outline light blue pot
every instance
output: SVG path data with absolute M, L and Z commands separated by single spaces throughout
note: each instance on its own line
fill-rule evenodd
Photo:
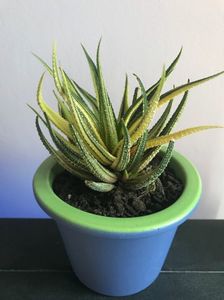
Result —
M 121 218 L 105 217 L 88 213 L 70 206 L 55 195 L 52 189 L 52 183 L 56 175 L 63 170 L 57 165 L 52 157 L 47 158 L 38 169 L 34 178 L 34 192 L 38 202 L 45 212 L 54 218 L 60 231 L 74 272 L 80 280 L 88 287 L 96 292 L 111 296 L 122 296 L 134 294 L 148 287 L 158 276 L 166 257 L 178 226 L 186 220 L 195 208 L 199 200 L 201 192 L 201 182 L 199 174 L 192 164 L 184 157 L 177 152 L 174 152 L 171 164 L 179 178 L 181 178 L 185 185 L 184 191 L 179 199 L 172 205 L 164 210 L 148 216 L 128 218 Z

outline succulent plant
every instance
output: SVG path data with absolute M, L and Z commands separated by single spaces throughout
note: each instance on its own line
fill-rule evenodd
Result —
M 84 47 L 83 48 L 90 70 L 95 93 L 94 97 L 75 81 L 69 77 L 65 71 L 58 65 L 55 45 L 53 49 L 52 60 L 52 67 L 46 64 L 40 57 L 36 56 L 41 62 L 52 77 L 55 85 L 54 95 L 57 101 L 58 112 L 54 111 L 45 101 L 42 94 L 42 89 L 44 74 L 40 78 L 37 91 L 37 100 L 43 115 L 39 114 L 35 109 L 31 107 L 36 114 L 36 127 L 40 138 L 43 144 L 61 166 L 69 172 L 83 180 L 88 187 L 96 191 L 107 192 L 119 185 L 130 190 L 134 190 L 151 187 L 166 168 L 171 158 L 174 145 L 174 141 L 183 137 L 206 129 L 222 127 L 223 126 L 201 126 L 189 128 L 171 133 L 182 112 L 186 103 L 188 95 L 188 90 L 224 73 L 220 72 L 211 76 L 176 87 L 162 94 L 162 91 L 165 81 L 172 72 L 180 57 L 182 49 L 167 69 L 163 68 L 160 79 L 146 90 L 140 78 L 135 74 L 139 86 L 134 89 L 133 97 L 129 96 L 129 90 L 128 77 L 126 76 L 123 96 L 118 117 L 115 114 L 104 82 L 100 60 L 100 42 L 97 49 L 96 64 L 92 59 Z M 150 164 L 154 157 L 160 153 L 161 148 L 164 144 L 168 144 L 157 168 L 152 168 Z M 171 115 L 171 110 L 173 99 L 183 93 L 182 100 Z M 39 119 L 47 128 L 55 147 L 46 138 L 40 126 Z M 149 127 L 157 112 L 166 104 L 165 109 L 153 126 Z

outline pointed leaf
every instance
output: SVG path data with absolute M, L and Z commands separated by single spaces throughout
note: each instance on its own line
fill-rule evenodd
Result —
M 217 73 L 211 76 L 206 77 L 202 79 L 191 82 L 175 88 L 167 92 L 162 95 L 161 94 L 159 105 L 160 106 L 164 104 L 169 101 L 175 97 L 188 90 L 201 84 L 210 80 L 223 74 L 224 72 L 224 71 Z
M 136 101 L 133 101 L 133 105 L 130 106 L 126 114 L 124 119 L 126 125 L 132 125 L 135 120 L 138 119 L 142 112 L 142 107 L 141 109 L 143 98 L 143 94 L 136 99 Z M 171 74 L 179 59 L 182 51 L 182 47 L 181 49 L 177 56 L 171 64 L 167 69 L 165 75 L 165 79 L 167 79 L 170 74 Z M 155 92 L 159 84 L 160 80 L 158 81 L 146 91 L 148 101 L 149 100 L 150 100 Z
M 68 121 L 68 122 L 72 122 L 72 114 L 65 103 L 64 100 L 61 99 L 55 91 L 53 91 L 54 95 L 58 102 L 58 110 L 60 110 L 59 113 L 62 117 L 64 119 Z
M 169 134 L 172 130 L 174 126 L 177 122 L 180 116 L 183 111 L 186 101 L 187 101 L 188 91 L 186 91 L 180 103 L 171 117 L 166 125 L 162 131 L 160 135 L 165 135 Z M 169 103 L 171 103 L 170 101 Z
M 39 119 L 41 119 L 42 122 L 47 126 L 46 122 L 42 116 L 40 115 L 38 111 L 31 106 L 32 105 L 27 104 L 27 105 L 36 115 L 37 117 L 38 115 Z
M 73 83 L 79 92 L 80 92 L 93 108 L 95 112 L 96 113 L 96 111 L 98 115 L 98 110 L 97 101 L 95 97 L 93 96 L 88 92 L 80 86 L 73 80 L 72 79 Z M 97 116 L 95 113 L 96 118 Z
M 39 125 L 38 119 L 38 115 L 36 118 L 36 126 L 40 139 L 41 140 L 43 144 L 49 152 L 49 153 L 53 155 L 57 162 L 66 170 L 72 174 L 82 179 L 86 179 L 93 180 L 94 177 L 90 174 L 87 172 L 80 170 L 77 169 L 79 168 L 74 168 L 74 165 L 71 164 L 70 160 L 65 157 L 61 152 L 55 150 L 47 140 L 44 135 Z
M 131 146 L 129 133 L 127 128 L 124 123 L 123 119 L 121 120 L 122 124 L 122 129 L 124 138 L 122 147 L 120 149 L 118 152 L 117 158 L 116 158 L 111 166 L 111 168 L 115 169 L 117 171 L 121 171 L 125 169 L 129 162 L 130 158 L 130 146 Z
M 53 76 L 55 84 L 55 85 L 57 89 L 60 94 L 62 93 L 61 81 L 59 75 L 59 70 L 57 60 L 57 56 L 56 47 L 54 44 L 52 54 L 52 64 Z
M 67 87 L 65 86 L 64 88 L 67 92 L 67 88 L 69 89 L 70 93 L 69 97 L 71 102 L 74 102 L 78 109 L 84 116 L 88 125 L 94 133 L 94 134 L 101 144 L 105 147 L 105 145 L 102 139 L 98 130 L 98 125 L 99 121 L 90 109 L 87 104 L 86 104 L 77 90 L 73 82 L 66 74 L 62 69 L 61 71 L 63 79 L 63 83 L 66 79 L 66 83 Z
M 84 161 L 86 161 L 86 166 L 92 174 L 100 180 L 107 183 L 113 183 L 117 181 L 117 176 L 113 173 L 111 172 L 102 165 L 95 158 L 89 151 L 86 147 L 79 133 L 74 126 L 70 125 L 71 132 L 73 133 L 75 139 L 78 146 L 80 150 L 80 153 Z
M 150 169 L 145 171 L 144 174 L 140 175 L 134 179 L 131 179 L 127 181 L 128 188 L 134 190 L 140 189 L 144 187 L 149 186 L 155 182 L 158 178 L 164 171 L 168 164 L 172 156 L 172 152 L 174 147 L 174 141 L 170 141 L 170 142 L 167 148 L 166 152 L 163 157 L 159 165 L 154 170 Z
M 142 94 L 143 107 L 142 114 L 144 115 L 147 109 L 148 103 L 146 92 L 146 91 L 142 82 L 139 77 L 135 74 L 134 75 L 136 78 L 139 84 Z
M 129 101 L 128 97 L 129 99 L 128 90 L 128 77 L 126 74 L 125 85 L 123 97 L 121 104 L 119 113 L 118 120 L 119 121 L 123 118 L 129 106 Z
M 46 114 L 45 113 L 46 125 L 47 127 L 51 136 L 52 140 L 56 146 L 60 151 L 62 153 L 70 160 L 75 167 L 79 169 L 87 172 L 88 171 L 85 166 L 85 162 L 83 161 L 82 160 L 80 156 L 77 152 L 77 149 L 69 142 L 67 142 L 67 143 L 56 134 L 55 133 L 51 126 L 50 122 Z
M 169 115 L 172 105 L 172 101 L 170 101 L 167 106 L 163 113 L 159 119 L 155 124 L 149 131 L 148 135 L 148 139 L 154 138 L 155 137 L 160 134 L 160 133 L 162 130 Z
M 224 126 L 219 126 L 214 125 L 210 126 L 200 126 L 189 128 L 182 130 L 166 135 L 162 136 L 149 140 L 146 144 L 146 149 L 147 149 L 161 145 L 165 144 L 172 140 L 176 140 L 181 138 L 192 134 L 201 131 L 209 129 L 218 128 L 224 128 Z
M 152 99 L 151 100 L 146 112 L 143 116 L 141 120 L 141 122 L 138 126 L 135 131 L 131 136 L 131 143 L 132 145 L 135 144 L 135 143 L 148 127 L 154 116 L 156 112 L 157 107 L 161 91 L 164 83 L 165 77 L 165 69 L 163 69 L 163 71 L 160 82 L 156 91 Z
M 112 164 L 111 163 L 111 159 L 112 161 L 115 159 L 104 146 L 100 143 L 101 139 L 98 139 L 97 136 L 94 136 L 95 132 L 91 132 L 92 126 L 92 125 L 91 121 L 87 122 L 86 123 L 86 119 L 89 117 L 87 116 L 84 120 L 84 115 L 78 111 L 79 105 L 77 102 L 73 102 L 72 99 L 68 85 L 67 79 L 63 71 L 61 72 L 64 84 L 66 94 L 68 97 L 67 99 L 71 109 L 73 113 L 74 121 L 74 122 L 70 124 L 74 124 L 82 138 L 88 149 L 100 162 L 106 165 Z
M 144 133 L 138 141 L 136 147 L 135 153 L 134 153 L 133 157 L 132 157 L 127 169 L 128 171 L 133 173 L 137 167 L 142 158 L 142 157 L 144 153 L 146 143 L 148 135 L 148 133 L 146 130 Z
M 92 79 L 93 84 L 96 96 L 97 106 L 98 108 L 99 106 L 99 96 L 100 98 L 99 92 L 100 86 L 99 88 L 99 83 L 98 72 L 97 68 L 95 64 L 84 47 L 85 46 L 81 45 L 82 47 L 88 62 Z
M 78 154 L 78 148 L 73 144 L 69 141 L 67 140 L 60 134 L 52 128 L 53 133 L 54 131 L 54 135 L 56 135 L 57 139 L 59 139 L 63 144 L 68 145 L 66 146 L 72 148 L 72 151 L 76 153 L 77 156 Z M 47 127 L 47 123 L 41 115 L 32 107 L 28 104 L 27 104 L 34 112 L 39 119 L 43 122 L 46 127 Z
M 100 52 L 100 43 L 99 41 L 97 52 L 97 68 L 99 80 L 100 94 L 100 101 L 99 105 L 100 109 L 100 114 L 104 137 L 107 146 L 109 150 L 113 150 L 116 146 L 118 142 L 117 125 L 116 119 L 114 113 L 108 94 L 106 90 L 103 78 L 102 72 L 99 55 L 100 55 L 99 50 Z
M 166 80 L 169 76 L 173 71 L 176 65 L 177 64 L 182 53 L 182 46 L 177 56 L 168 68 L 167 67 L 165 78 L 166 76 Z M 149 88 L 146 92 L 149 99 L 153 96 L 152 95 L 155 91 L 155 90 L 159 83 L 159 79 L 154 85 Z
M 44 74 L 43 74 L 40 79 L 38 86 L 37 93 L 37 100 L 40 107 L 42 111 L 46 113 L 48 117 L 58 129 L 62 131 L 64 134 L 70 138 L 72 138 L 71 134 L 69 129 L 68 122 L 57 113 L 51 109 L 48 105 L 44 100 L 42 94 L 42 86 L 43 82 Z
M 35 56 L 37 58 L 46 69 L 51 76 L 53 76 L 53 72 L 49 65 L 41 58 L 37 55 L 34 53 L 32 53 L 34 57 Z
M 134 91 L 133 97 L 132 104 L 136 104 L 135 103 L 138 98 L 139 87 L 136 87 Z
M 151 148 L 145 151 L 144 156 L 142 160 L 140 165 L 139 166 L 137 171 L 140 172 L 148 166 L 153 159 L 159 152 L 160 151 L 162 146 L 158 146 L 156 147 L 151 149 Z
M 77 112 L 78 114 L 80 124 L 88 137 L 91 141 L 94 146 L 94 148 L 92 148 L 94 152 L 94 154 L 97 159 L 98 156 L 98 160 L 106 165 L 111 165 L 111 164 L 115 159 L 115 158 L 105 147 L 101 145 L 97 139 L 95 137 L 93 133 L 88 126 L 84 120 L 79 112 Z

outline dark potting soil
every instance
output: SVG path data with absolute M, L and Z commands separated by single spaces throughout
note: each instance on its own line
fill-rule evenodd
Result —
M 154 213 L 164 209 L 173 204 L 178 199 L 182 192 L 184 187 L 181 181 L 176 176 L 174 172 L 171 168 L 167 167 L 156 183 L 154 191 L 148 192 L 144 189 L 133 191 L 126 190 L 119 186 L 111 191 L 106 193 L 102 193 L 91 190 L 85 186 L 84 182 L 70 174 L 69 172 L 65 171 L 59 174 L 55 179 L 53 183 L 53 189 L 57 196 L 59 197 L 67 203 L 77 208 L 94 214 L 113 217 L 134 217 L 146 215 Z

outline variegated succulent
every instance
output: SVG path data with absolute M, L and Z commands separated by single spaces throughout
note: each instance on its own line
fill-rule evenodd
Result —
M 135 88 L 133 95 L 130 100 L 129 92 L 128 77 L 126 76 L 123 96 L 118 117 L 115 114 L 104 82 L 100 60 L 100 42 L 97 49 L 96 64 L 92 59 L 84 47 L 83 48 L 90 69 L 95 95 L 89 93 L 75 81 L 69 77 L 65 71 L 57 63 L 56 47 L 53 47 L 52 62 L 52 68 L 37 56 L 54 80 L 55 88 L 53 92 L 58 104 L 58 112 L 54 111 L 45 101 L 42 94 L 42 89 L 44 73 L 41 77 L 37 91 L 37 101 L 43 113 L 43 117 L 34 109 L 36 116 L 36 128 L 44 145 L 62 167 L 74 175 L 82 179 L 89 188 L 102 192 L 107 192 L 119 185 L 131 190 L 135 190 L 152 186 L 167 166 L 170 160 L 174 145 L 174 141 L 183 137 L 206 129 L 217 128 L 222 126 L 201 126 L 189 128 L 171 133 L 174 126 L 181 114 L 187 100 L 188 90 L 222 74 L 223 72 L 176 87 L 162 94 L 162 91 L 165 81 L 172 72 L 179 59 L 182 49 L 167 69 L 163 68 L 160 79 L 146 90 L 139 77 L 135 75 L 139 86 Z M 149 164 L 155 156 L 160 153 L 161 147 L 165 144 L 169 144 L 157 167 L 152 169 Z M 40 119 L 47 128 L 55 146 L 54 148 L 46 138 L 39 124 Z M 174 97 L 183 94 L 182 100 L 171 115 L 171 108 Z M 150 123 L 154 120 L 157 111 L 161 109 L 166 104 L 165 109 L 154 125 L 149 128 Z

